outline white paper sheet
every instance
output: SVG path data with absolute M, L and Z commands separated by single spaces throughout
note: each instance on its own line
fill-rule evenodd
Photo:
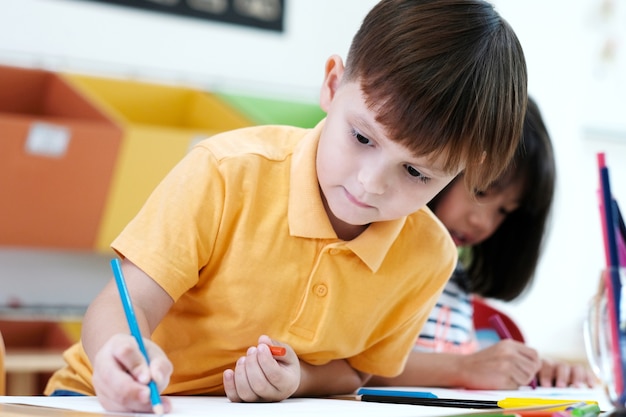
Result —
M 172 396 L 173 409 L 168 417 L 265 417 L 289 416 L 298 417 L 333 417 L 337 416 L 348 417 L 352 416 L 367 417 L 435 417 L 469 413 L 478 413 L 486 411 L 445 407 L 439 407 L 363 402 L 352 400 L 301 398 L 288 399 L 277 403 L 233 403 L 224 397 L 198 396 L 194 397 Z M 446 389 L 422 387 L 409 388 L 405 387 L 388 387 L 385 389 L 427 391 L 443 398 L 498 400 L 511 397 L 523 397 L 584 400 L 593 400 L 598 402 L 602 410 L 608 411 L 613 408 L 602 389 L 550 388 L 524 389 L 512 391 L 480 391 L 457 389 Z M 101 414 L 105 412 L 95 397 L 54 397 L 34 396 L 30 397 L 10 396 L 0 396 L 0 403 L 15 404 L 25 404 Z M 142 417 L 150 414 L 141 414 Z
M 423 407 L 410 405 L 370 403 L 351 400 L 298 398 L 275 403 L 233 403 L 224 397 L 171 397 L 173 405 L 173 411 L 166 416 L 173 417 L 245 417 L 262 416 L 275 417 L 279 416 L 298 417 L 399 417 L 442 416 L 470 411 L 466 409 L 435 407 Z M 15 404 L 26 404 L 102 414 L 104 411 L 95 397 L 13 397 L 5 396 L 0 398 L 0 403 Z M 143 417 L 151 414 L 142 414 Z

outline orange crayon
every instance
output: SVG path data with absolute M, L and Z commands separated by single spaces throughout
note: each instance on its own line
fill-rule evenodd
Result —
M 273 356 L 284 356 L 286 353 L 286 348 L 284 347 L 274 346 L 270 345 L 269 347 L 271 352 Z

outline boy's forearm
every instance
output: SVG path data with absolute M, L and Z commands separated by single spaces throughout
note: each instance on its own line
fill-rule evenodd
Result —
M 119 333 L 128 334 L 129 328 L 116 283 L 112 279 L 92 302 L 89 307 L 83 320 L 83 330 L 81 336 L 84 348 L 88 356 L 92 360 L 103 345 L 114 335 Z M 144 337 L 150 337 L 152 331 L 163 318 L 173 303 L 171 297 L 153 280 L 137 267 L 128 261 L 123 260 L 124 272 L 129 291 L 133 297 L 132 301 L 137 323 Z
M 82 325 L 81 340 L 87 356 L 93 361 L 96 354 L 105 343 L 114 335 L 120 333 L 129 334 L 129 328 L 115 284 L 111 281 L 107 285 L 103 291 L 96 297 L 90 305 L 83 319 Z M 135 308 L 136 318 L 141 331 L 145 335 L 150 335 L 144 314 L 140 314 L 140 309 Z
M 96 298 L 87 311 L 83 319 L 81 337 L 82 344 L 88 357 L 93 361 L 95 355 L 109 338 L 116 333 L 128 333 L 129 331 L 123 316 L 120 316 L 120 309 L 116 308 L 107 308 L 105 300 Z
M 345 394 L 349 394 L 365 384 L 370 377 L 370 375 L 358 371 L 351 367 L 347 361 L 343 360 L 336 360 L 324 365 L 312 365 L 305 362 L 301 361 L 301 380 L 300 385 L 297 390 L 293 395 L 294 397 L 311 396 L 323 396 Z

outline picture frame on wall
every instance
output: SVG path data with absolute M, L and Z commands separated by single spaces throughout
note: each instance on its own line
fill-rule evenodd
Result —
M 185 17 L 237 25 L 253 28 L 278 32 L 284 32 L 284 18 L 285 0 L 81 0 L 101 3 L 109 5 L 127 7 L 152 12 L 162 13 L 178 17 Z

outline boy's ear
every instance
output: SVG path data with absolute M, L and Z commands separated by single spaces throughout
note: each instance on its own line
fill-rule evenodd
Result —
M 327 113 L 335 94 L 339 87 L 344 71 L 344 65 L 342 59 L 337 55 L 332 55 L 327 61 L 325 67 L 325 75 L 320 94 L 320 108 Z

